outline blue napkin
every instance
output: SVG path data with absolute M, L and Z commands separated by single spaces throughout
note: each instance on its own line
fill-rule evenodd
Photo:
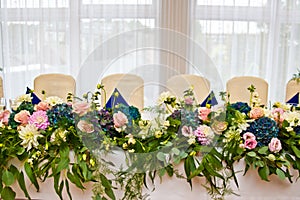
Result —
M 295 95 L 290 99 L 286 102 L 286 103 L 294 105 L 298 105 L 299 103 L 299 93 L 299 92 L 295 94 L 297 95 Z
M 112 108 L 119 104 L 122 104 L 126 106 L 129 106 L 127 102 L 125 100 L 121 94 L 118 90 L 116 87 L 112 94 L 110 98 L 109 99 L 106 104 L 106 108 Z M 119 95 L 114 95 L 117 93 Z
M 32 100 L 32 104 L 34 104 L 34 105 L 39 103 L 41 101 L 33 91 L 28 87 L 27 86 L 26 93 L 27 94 L 31 94 Z
M 207 104 L 211 105 L 212 106 L 213 106 L 218 104 L 217 99 L 216 99 L 213 91 L 210 92 L 210 93 L 203 102 L 202 102 L 200 106 L 202 107 L 206 107 Z

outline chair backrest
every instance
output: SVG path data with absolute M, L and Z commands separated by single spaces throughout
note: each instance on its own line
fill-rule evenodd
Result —
M 3 80 L 1 76 L 0 79 L 0 97 L 4 97 L 4 93 L 3 84 Z
M 192 85 L 194 89 L 194 93 L 197 103 L 202 103 L 209 94 L 210 92 L 210 84 L 209 80 L 203 77 L 198 75 L 188 74 L 182 74 L 171 77 L 167 81 L 167 89 L 174 95 L 179 98 L 182 98 L 184 94 L 184 91 L 188 89 L 189 89 Z
M 240 101 L 249 103 L 250 99 L 250 91 L 246 88 L 249 88 L 252 84 L 257 89 L 255 90 L 258 94 L 262 105 L 267 105 L 268 97 L 268 83 L 263 79 L 259 77 L 249 76 L 238 76 L 240 77 L 235 77 L 227 81 L 226 86 L 226 90 L 227 92 L 230 96 L 230 102 L 233 103 Z
M 139 76 L 132 74 L 111 74 L 113 75 L 104 76 L 106 77 L 102 78 L 101 83 L 103 85 L 106 92 L 106 99 L 104 99 L 104 95 L 100 95 L 102 96 L 102 106 L 104 106 L 113 93 L 115 89 L 119 89 L 118 90 L 122 96 L 129 105 L 132 105 L 140 109 L 144 109 L 144 80 Z
M 298 82 L 295 80 L 290 80 L 286 85 L 286 93 L 285 100 L 287 101 L 289 100 L 295 95 L 299 92 L 300 92 L 300 82 Z
M 34 80 L 34 91 L 37 96 L 41 99 L 45 98 L 41 91 L 45 91 L 45 93 L 46 97 L 51 96 L 57 96 L 64 99 L 65 100 L 67 100 L 68 93 L 71 93 L 75 95 L 76 82 L 74 78 L 72 76 L 63 74 L 44 74 L 37 76 Z

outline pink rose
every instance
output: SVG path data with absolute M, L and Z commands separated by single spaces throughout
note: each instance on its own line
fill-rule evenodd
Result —
M 192 105 L 194 101 L 193 98 L 188 96 L 188 97 L 185 98 L 184 101 L 186 105 Z
M 269 146 L 269 150 L 272 152 L 276 153 L 280 151 L 282 148 L 280 140 L 276 138 L 272 138 L 268 146 Z
M 249 139 L 244 142 L 244 147 L 248 149 L 254 149 L 256 147 L 257 143 L 258 142 L 254 139 Z
M 93 124 L 89 123 L 88 122 L 84 120 L 80 120 L 77 125 L 78 129 L 83 132 L 87 133 L 91 133 L 94 132 L 94 128 Z
M 254 107 L 250 112 L 250 118 L 255 119 L 256 119 L 260 118 L 264 116 L 264 110 L 262 108 L 258 107 Z
M 10 111 L 6 110 L 2 111 L 0 113 L 0 120 L 3 124 L 8 125 L 9 118 L 10 114 Z
M 38 112 L 38 110 L 44 111 L 48 111 L 46 110 L 50 109 L 50 105 L 47 103 L 42 101 L 38 103 L 35 108 Z
M 127 124 L 128 122 L 127 116 L 123 113 L 119 111 L 118 112 L 113 114 L 113 120 L 115 128 L 121 128 Z
M 80 116 L 81 116 L 85 115 L 88 111 L 90 107 L 90 103 L 86 102 L 76 102 L 72 105 L 73 107 L 73 112 L 79 115 Z
M 250 132 L 247 132 L 243 134 L 243 138 L 245 141 L 248 140 L 256 140 L 256 138 L 254 134 Z
M 281 108 L 275 108 L 272 112 L 273 118 L 277 123 L 281 124 L 284 120 L 283 114 L 285 111 Z
M 14 120 L 19 123 L 21 123 L 21 125 L 25 125 L 28 124 L 29 118 L 30 118 L 30 114 L 29 111 L 25 110 L 23 110 L 21 111 L 14 116 Z
M 204 107 L 200 107 L 198 110 L 198 115 L 200 119 L 204 121 L 208 120 L 208 115 L 210 114 L 211 110 L 211 109 Z
M 182 131 L 182 135 L 184 135 L 186 137 L 192 136 L 193 134 L 193 132 L 192 127 L 188 126 L 183 126 L 181 130 Z

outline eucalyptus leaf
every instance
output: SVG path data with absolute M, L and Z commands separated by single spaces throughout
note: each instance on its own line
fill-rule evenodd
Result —
M 285 174 L 281 169 L 277 168 L 276 171 L 276 173 L 280 179 L 284 180 L 286 178 Z
M 14 177 L 13 173 L 7 170 L 5 170 L 2 175 L 2 180 L 5 185 L 8 186 L 12 185 L 15 181 L 15 177 Z
M 10 188 L 12 187 L 4 187 L 2 191 L 1 192 L 1 198 L 4 200 L 15 200 L 16 193 Z
M 256 153 L 252 151 L 251 151 L 246 154 L 251 157 L 256 157 Z

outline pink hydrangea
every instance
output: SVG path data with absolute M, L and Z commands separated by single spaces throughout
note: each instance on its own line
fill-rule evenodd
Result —
M 188 96 L 189 97 L 185 97 L 184 101 L 186 105 L 193 105 L 193 103 L 194 101 L 192 97 Z
M 270 151 L 275 153 L 279 152 L 282 148 L 282 146 L 280 140 L 276 138 L 272 138 L 268 146 Z
M 47 117 L 46 111 L 40 110 L 39 110 L 35 112 L 30 116 L 29 121 L 29 123 L 34 125 L 39 129 L 45 130 L 50 124 L 48 120 L 48 115 Z

